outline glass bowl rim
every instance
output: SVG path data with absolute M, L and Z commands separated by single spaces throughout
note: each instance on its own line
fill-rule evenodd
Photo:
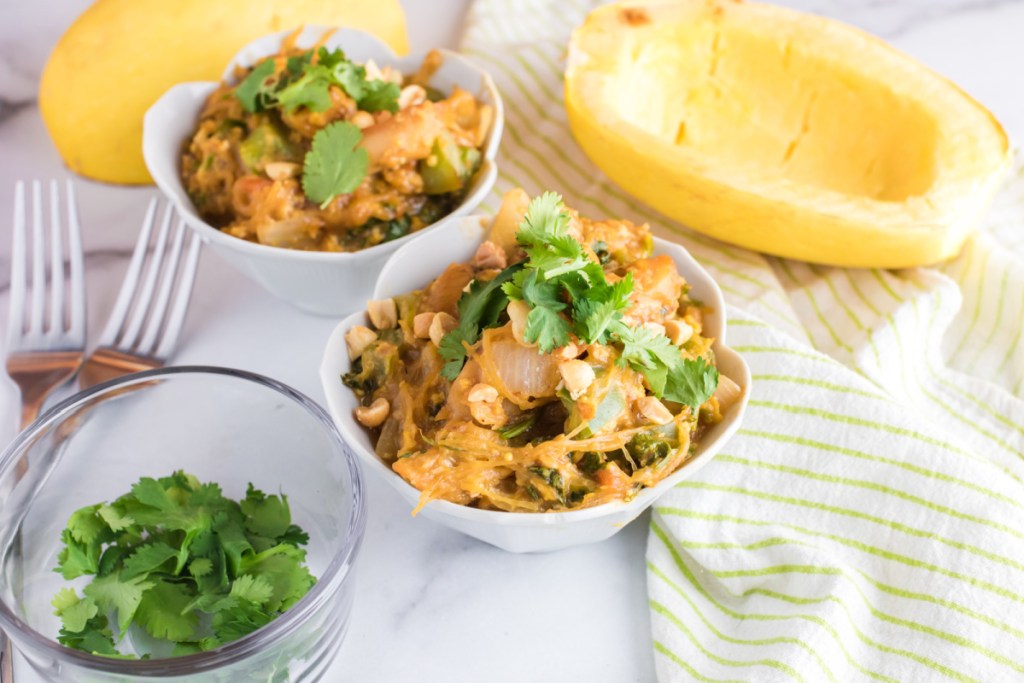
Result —
M 4 600 L 0 598 L 0 625 L 6 633 L 16 632 L 40 648 L 51 653 L 56 660 L 67 661 L 97 672 L 154 678 L 200 674 L 236 663 L 278 642 L 301 626 L 326 600 L 327 587 L 349 572 L 362 541 L 366 523 L 366 490 L 360 463 L 324 409 L 305 394 L 281 382 L 257 373 L 226 367 L 191 365 L 153 369 L 113 379 L 77 393 L 55 405 L 19 434 L 0 454 L 0 474 L 9 471 L 28 445 L 34 443 L 39 434 L 63 420 L 68 414 L 98 396 L 128 386 L 179 375 L 201 375 L 227 377 L 257 384 L 283 395 L 306 410 L 319 424 L 343 456 L 352 487 L 353 506 L 342 547 L 334 556 L 311 590 L 289 609 L 267 625 L 241 638 L 211 650 L 182 656 L 145 660 L 124 660 L 100 656 L 66 647 L 37 631 L 17 616 Z

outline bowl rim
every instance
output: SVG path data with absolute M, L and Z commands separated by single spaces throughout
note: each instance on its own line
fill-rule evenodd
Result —
M 685 262 L 694 274 L 705 279 L 715 294 L 714 306 L 720 311 L 721 328 L 713 347 L 717 356 L 726 356 L 743 371 L 740 377 L 730 377 L 744 389 L 740 401 L 733 407 L 734 413 L 724 430 L 715 440 L 713 447 L 688 460 L 675 471 L 652 487 L 644 488 L 628 501 L 614 501 L 581 509 L 542 513 L 489 510 L 474 508 L 440 499 L 431 500 L 421 510 L 425 516 L 452 517 L 475 523 L 484 523 L 515 527 L 543 527 L 555 525 L 578 524 L 632 510 L 644 511 L 667 490 L 694 473 L 711 459 L 739 428 L 746 410 L 753 384 L 749 367 L 744 358 L 726 343 L 727 318 L 724 298 L 717 282 L 692 256 L 686 248 L 675 242 L 653 235 L 655 254 L 668 253 L 676 263 Z M 364 448 L 341 420 L 340 415 L 345 408 L 338 403 L 343 393 L 332 384 L 339 381 L 332 369 L 344 352 L 344 332 L 355 325 L 366 321 L 366 310 L 354 312 L 344 317 L 329 335 L 321 362 L 320 375 L 328 408 L 342 436 L 366 466 L 382 474 L 403 498 L 422 493 L 390 468 L 371 450 Z M 406 250 L 413 251 L 417 245 L 414 239 L 394 253 L 381 270 L 374 296 L 380 296 L 379 285 L 391 266 Z M 478 222 L 487 216 L 470 214 L 460 220 Z
M 353 252 L 306 251 L 256 243 L 229 235 L 202 219 L 191 204 L 183 204 L 176 196 L 186 194 L 179 173 L 173 174 L 173 193 L 150 171 L 158 188 L 174 206 L 182 218 L 205 239 L 240 252 L 258 256 L 288 258 L 306 262 L 337 263 L 351 262 L 365 256 L 375 256 L 385 248 L 393 249 L 424 232 L 473 210 L 479 203 L 468 205 L 467 197 L 442 218 L 414 233 Z M 444 48 L 437 48 L 446 61 L 450 60 L 476 73 L 480 78 L 483 88 L 491 98 L 495 114 L 482 149 L 482 162 L 474 177 L 482 180 L 482 185 L 469 194 L 479 194 L 481 202 L 490 190 L 497 175 L 496 159 L 504 129 L 504 104 L 499 90 L 489 72 L 463 54 Z M 180 82 L 164 92 L 146 111 L 143 121 L 143 155 L 147 168 L 157 163 L 156 150 L 166 151 L 167 144 L 155 144 L 158 139 L 151 121 L 153 115 L 171 107 L 175 95 L 182 91 L 188 91 L 192 98 L 198 100 L 191 118 L 196 119 L 203 101 L 218 86 L 219 80 Z M 298 40 L 314 32 L 332 31 L 329 41 L 342 42 L 347 38 L 365 40 L 386 52 L 392 62 L 423 60 L 427 51 L 399 56 L 385 43 L 371 33 L 353 28 L 309 25 L 302 30 Z M 245 63 L 240 58 L 261 43 L 276 37 L 279 44 L 294 31 L 289 30 L 267 34 L 247 43 L 231 59 L 225 68 L 225 76 L 235 63 Z M 175 106 L 172 111 L 183 115 L 182 108 Z M 176 150 L 182 146 L 178 140 Z
M 208 651 L 174 657 L 144 660 L 124 660 L 100 656 L 66 647 L 36 630 L 16 615 L 4 600 L 0 598 L 0 625 L 10 638 L 11 632 L 32 641 L 33 645 L 50 652 L 57 661 L 69 661 L 92 671 L 150 678 L 190 675 L 216 670 L 243 660 L 251 655 L 277 643 L 295 631 L 326 601 L 328 588 L 339 578 L 344 579 L 351 570 L 364 536 L 367 518 L 365 481 L 358 461 L 329 414 L 317 403 L 303 393 L 279 381 L 260 374 L 244 370 L 217 366 L 189 365 L 154 369 L 128 375 L 108 381 L 74 394 L 48 410 L 13 440 L 0 455 L 0 474 L 14 466 L 26 446 L 33 444 L 40 434 L 98 396 L 113 393 L 127 387 L 179 375 L 202 375 L 227 377 L 253 383 L 281 394 L 306 410 L 324 429 L 343 457 L 352 488 L 352 513 L 345 529 L 345 541 L 310 590 L 290 608 L 268 624 L 238 639 Z

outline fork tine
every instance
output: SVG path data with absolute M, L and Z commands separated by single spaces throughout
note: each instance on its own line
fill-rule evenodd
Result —
M 60 201 L 58 184 L 56 180 L 51 180 L 50 187 L 50 203 L 51 237 L 50 252 L 51 262 L 50 267 L 51 289 L 49 333 L 61 333 L 64 329 L 64 268 L 63 241 L 60 214 Z
M 188 251 L 179 278 L 176 296 L 159 346 L 154 356 L 161 359 L 167 359 L 174 349 L 183 324 L 196 274 L 202 242 L 198 234 L 187 229 L 189 242 Z M 183 220 L 179 224 L 184 231 Z
M 118 344 L 119 348 L 126 350 L 133 348 L 135 344 L 142 326 L 148 314 L 158 277 L 164 258 L 169 230 L 174 208 L 168 203 L 165 209 L 156 241 L 153 254 L 148 266 L 141 290 L 133 308 L 133 312 L 121 339 Z
M 137 352 L 143 355 L 152 355 L 152 350 L 164 321 L 165 314 L 172 294 L 175 277 L 177 273 L 186 229 L 183 223 L 179 218 L 173 240 L 170 256 L 165 259 L 163 264 L 155 263 L 151 266 L 155 271 L 161 267 L 163 271 L 159 288 L 142 340 L 136 348 Z
M 113 346 L 126 319 L 131 302 L 141 271 L 145 257 L 152 228 L 154 224 L 159 201 L 155 197 L 149 204 L 134 250 L 133 255 L 113 309 L 99 341 L 99 346 Z
M 11 259 L 11 292 L 9 309 L 7 351 L 12 351 L 23 333 L 24 327 L 24 308 L 26 292 L 26 226 L 25 203 L 25 184 L 19 180 L 15 186 L 13 239 Z
M 68 247 L 70 267 L 70 321 L 69 334 L 77 344 L 84 345 L 85 339 L 86 300 L 84 278 L 84 258 L 76 198 L 72 180 L 66 182 L 68 225 Z
M 32 191 L 33 199 L 33 227 L 32 262 L 33 266 L 32 279 L 32 291 L 29 330 L 29 335 L 41 335 L 43 331 L 43 318 L 45 306 L 45 281 L 44 240 L 43 236 L 41 186 L 40 181 L 33 181 Z

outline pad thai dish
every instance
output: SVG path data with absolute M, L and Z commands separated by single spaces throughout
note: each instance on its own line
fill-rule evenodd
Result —
M 506 195 L 488 236 L 469 263 L 453 263 L 422 290 L 368 304 L 369 326 L 355 326 L 345 335 L 352 367 L 341 379 L 361 400 L 354 417 L 374 435 L 376 455 L 422 493 L 419 508 L 434 498 L 483 509 L 516 512 L 566 511 L 629 499 L 679 469 L 690 458 L 701 435 L 737 402 L 742 392 L 738 385 L 717 371 L 711 339 L 702 335 L 702 318 L 708 311 L 688 294 L 689 287 L 668 255 L 654 255 L 650 228 L 623 220 L 590 220 L 565 207 L 560 197 L 550 192 L 532 200 L 520 189 Z
M 185 144 L 180 171 L 187 191 L 204 221 L 236 237 L 272 246 L 306 250 L 353 252 L 407 235 L 440 219 L 459 204 L 480 164 L 481 153 L 493 116 L 493 109 L 458 87 L 446 94 L 427 85 L 444 58 L 438 51 L 430 52 L 417 72 L 407 76 L 390 67 L 350 62 L 342 50 L 321 47 L 305 50 L 294 47 L 295 33 L 285 41 L 279 53 L 238 72 L 235 84 L 223 83 L 207 99 L 194 134 Z

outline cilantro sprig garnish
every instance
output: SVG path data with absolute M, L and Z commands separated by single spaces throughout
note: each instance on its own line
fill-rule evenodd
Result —
M 448 361 L 442 374 L 452 381 L 465 363 L 466 345 L 475 343 L 484 328 L 497 326 L 500 313 L 510 300 L 523 300 L 529 305 L 524 335 L 527 342 L 535 344 L 545 354 L 569 343 L 573 335 L 586 344 L 613 344 L 622 348 L 618 363 L 644 375 L 655 396 L 692 407 L 694 411 L 710 397 L 717 386 L 719 371 L 702 358 L 687 359 L 667 337 L 648 328 L 626 325 L 622 319 L 635 285 L 631 273 L 611 283 L 600 263 L 592 260 L 581 243 L 569 233 L 570 218 L 559 195 L 548 191 L 532 201 L 517 234 L 517 240 L 527 254 L 527 260 L 504 270 L 492 281 L 483 285 L 474 284 L 459 300 L 459 326 L 442 339 L 441 354 Z M 493 283 L 501 281 L 500 294 Z
M 462 295 L 457 304 L 459 323 L 457 327 L 443 337 L 439 346 L 440 355 L 447 361 L 440 374 L 450 380 L 455 379 L 465 363 L 468 345 L 475 344 L 479 338 L 482 330 L 496 325 L 509 300 L 503 289 L 503 285 L 516 275 L 522 268 L 522 264 L 515 264 L 503 270 L 491 280 L 486 282 L 474 281 L 467 292 Z
M 63 625 L 57 638 L 64 646 L 111 657 L 133 657 L 120 653 L 115 645 L 133 625 L 146 631 L 151 637 L 174 643 L 174 655 L 202 651 L 233 641 L 273 620 L 307 593 L 316 581 L 305 565 L 307 534 L 292 523 L 286 496 L 268 495 L 250 486 L 240 503 L 226 498 L 216 484 L 201 482 L 180 471 L 162 479 L 141 478 L 127 494 L 112 502 L 84 507 L 74 512 L 61 536 L 64 544 L 56 569 L 66 580 L 88 575 L 93 577 L 79 595 L 73 588 L 62 588 L 51 602 Z
M 366 150 L 358 146 L 362 138 L 361 130 L 351 122 L 338 122 L 329 124 L 314 135 L 310 151 L 305 155 L 302 179 L 303 190 L 307 197 L 324 208 L 337 196 L 351 192 L 359 186 L 367 174 L 369 159 Z
M 235 88 L 235 96 L 247 112 L 254 113 L 274 108 L 281 108 L 290 113 L 299 107 L 305 107 L 318 113 L 331 107 L 330 86 L 339 86 L 363 111 L 374 112 L 385 110 L 393 113 L 398 111 L 399 86 L 389 81 L 367 78 L 365 67 L 348 60 L 341 49 L 330 50 L 321 46 L 317 51 L 311 50 L 287 59 L 284 69 L 278 74 L 274 58 L 268 58 L 256 66 Z

